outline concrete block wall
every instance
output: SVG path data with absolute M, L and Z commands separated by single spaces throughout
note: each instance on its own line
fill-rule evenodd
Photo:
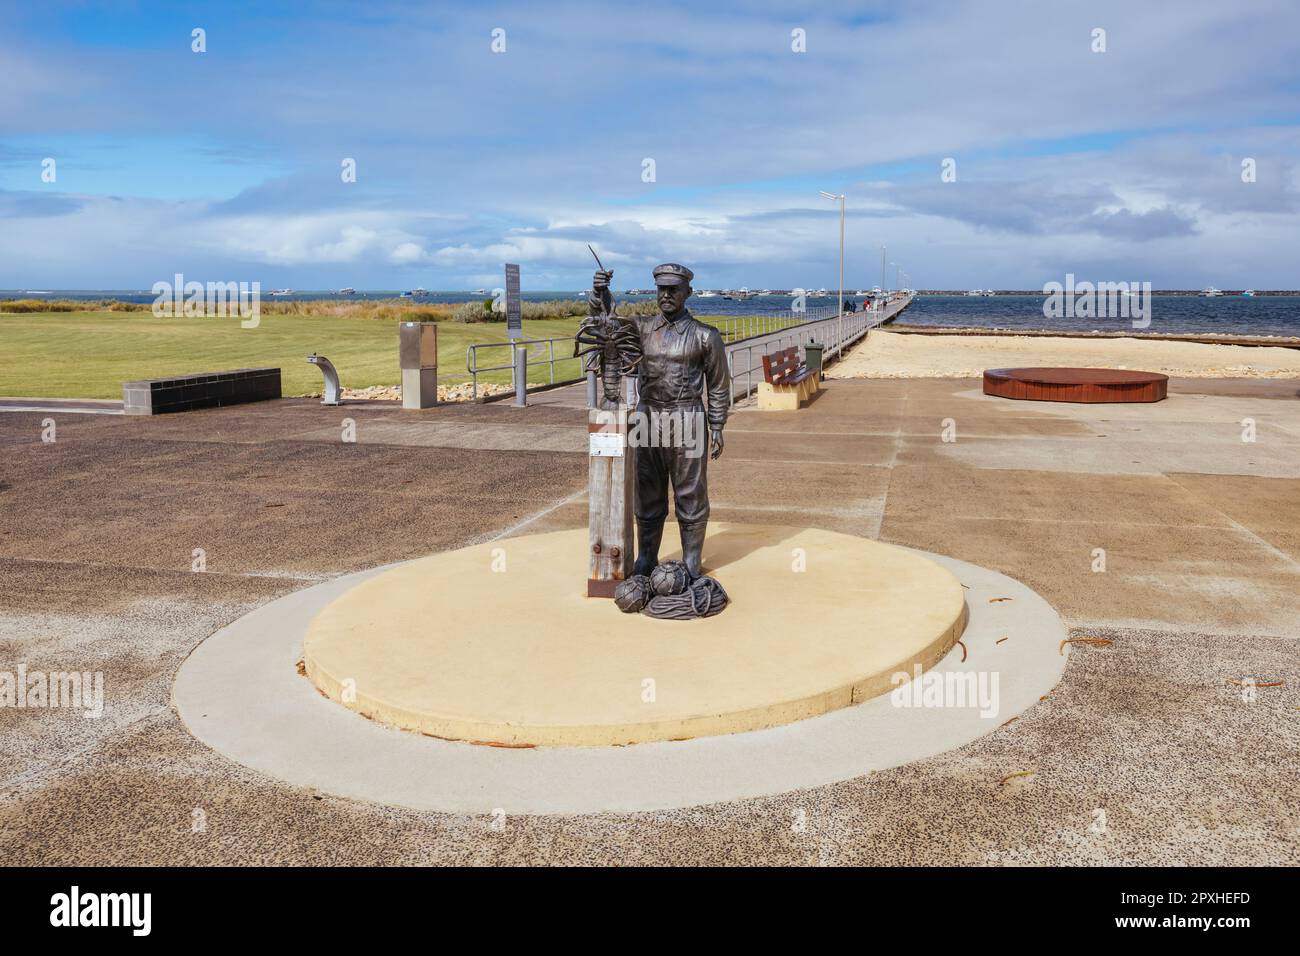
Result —
M 277 368 L 250 368 L 123 383 L 123 413 L 130 415 L 152 415 L 281 398 L 281 370 Z

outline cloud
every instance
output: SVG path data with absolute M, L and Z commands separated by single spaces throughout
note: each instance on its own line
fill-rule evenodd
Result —
M 915 184 L 901 185 L 888 194 L 891 201 L 902 211 L 957 220 L 985 230 L 1033 236 L 1055 233 L 1090 232 L 1109 237 L 1138 240 L 1190 234 L 1195 231 L 1194 216 L 1167 205 L 1145 210 L 1128 209 L 1113 189 L 1101 184 L 1079 184 L 1064 188 L 1043 181 L 953 183 L 935 182 L 923 185 Z
M 349 218 L 323 214 L 288 218 L 247 217 L 218 219 L 215 224 L 214 237 L 202 241 L 201 246 L 218 249 L 229 257 L 255 260 L 278 265 L 293 265 L 355 262 L 379 245 L 380 231 L 357 224 Z
M 60 193 L 46 194 L 31 192 L 16 192 L 0 190 L 0 219 L 40 218 L 71 215 L 83 207 L 84 201 L 78 197 Z
M 427 260 L 428 256 L 424 249 L 419 244 L 412 242 L 402 242 L 393 248 L 389 256 L 390 260 L 396 264 L 409 265 Z
M 1142 212 L 1135 212 L 1127 208 L 1110 211 L 1105 210 L 1094 212 L 1085 222 L 1086 228 L 1101 235 L 1140 241 L 1146 241 L 1174 236 L 1191 235 L 1196 231 L 1194 221 L 1191 217 L 1169 207 L 1162 207 Z
M 0 129 L 22 132 L 0 145 L 0 207 L 13 238 L 0 238 L 0 284 L 111 285 L 169 274 L 177 261 L 296 287 L 466 287 L 518 260 L 528 281 L 581 289 L 589 279 L 588 241 L 635 286 L 659 260 L 690 260 L 705 285 L 827 285 L 836 273 L 837 211 L 816 196 L 820 188 L 849 193 L 849 257 L 858 273 L 877 277 L 882 243 L 935 285 L 1032 286 L 1072 261 L 1130 261 L 1174 284 L 1200 287 L 1228 248 L 1252 250 L 1235 265 L 1243 285 L 1295 284 L 1275 240 L 1300 224 L 1294 91 L 1300 78 L 1300 11 L 1284 0 L 1254 0 L 1227 8 L 1212 0 L 1187 0 L 1176 7 L 1106 0 L 1080 7 L 1012 2 L 839 3 L 804 12 L 779 3 L 699 5 L 669 0 L 653 7 L 575 2 L 562 14 L 520 2 L 493 6 L 491 20 L 508 31 L 508 52 L 493 55 L 482 11 L 445 5 L 308 6 L 296 15 L 226 4 L 209 11 L 209 53 L 197 56 L 172 36 L 175 14 L 148 2 L 112 13 L 78 5 L 74 29 L 57 25 L 68 11 L 20 7 L 0 40 L 8 74 L 0 99 Z M 60 163 L 61 193 L 24 193 L 29 162 L 54 137 L 77 147 L 77 164 Z M 171 202 L 145 199 L 139 179 L 159 180 Z M 1260 178 L 1247 187 L 1239 179 L 1242 157 L 1257 159 Z M 1107 27 L 1107 53 L 1090 52 L 1091 29 Z M 958 182 L 938 180 L 943 157 L 958 160 Z M 808 53 L 790 51 L 790 29 L 807 31 Z M 357 183 L 340 181 L 340 160 L 357 159 Z M 71 178 L 98 163 L 103 172 L 89 186 Z M 642 159 L 656 159 L 657 181 L 641 181 Z

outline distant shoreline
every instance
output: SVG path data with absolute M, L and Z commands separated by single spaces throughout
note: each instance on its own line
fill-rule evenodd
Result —
M 1040 333 L 1091 336 L 1148 334 L 1181 337 L 1189 341 L 1204 341 L 1223 336 L 1276 340 L 1300 337 L 1300 292 L 1272 291 L 1249 297 L 1242 295 L 1205 296 L 1191 292 L 1156 293 L 1142 299 L 1141 317 L 1128 309 L 1139 301 L 1121 298 L 1108 309 L 1092 308 L 1092 313 L 1049 314 L 1048 299 L 1037 293 L 1005 293 L 993 295 L 923 293 L 916 296 L 902 322 L 907 326 L 946 330 L 979 329 L 993 335 Z M 297 292 L 289 295 L 261 295 L 259 310 L 263 317 L 290 315 L 303 319 L 320 316 L 409 321 L 456 321 L 472 323 L 504 320 L 504 314 L 483 308 L 490 297 L 473 293 L 431 293 L 399 297 L 388 293 L 329 294 Z M 44 295 L 14 295 L 0 290 L 0 314 L 93 313 L 149 312 L 157 297 L 149 293 L 47 291 Z M 687 304 L 696 316 L 729 319 L 778 316 L 787 321 L 826 319 L 835 313 L 837 296 L 809 296 L 801 303 L 789 296 L 773 294 L 748 298 L 696 295 Z M 528 292 L 522 295 L 524 319 L 586 316 L 586 294 Z M 615 292 L 622 314 L 654 312 L 651 296 Z M 845 296 L 846 308 L 861 307 L 863 296 Z M 807 310 L 798 314 L 791 310 L 800 304 Z
M 977 327 L 922 326 L 902 324 L 890 324 L 886 330 L 897 333 L 939 336 L 1027 337 L 1099 339 L 1103 338 L 1120 339 L 1129 338 L 1187 342 L 1201 344 L 1300 348 L 1300 336 L 1286 336 L 1235 334 L 1198 335 L 1194 334 L 1153 332 L 1140 330 L 1122 331 L 1091 331 L 1008 329 Z
M 313 297 L 332 301 L 352 298 L 375 297 L 395 298 L 404 297 L 420 299 L 462 295 L 469 299 L 490 297 L 491 293 L 472 290 L 432 290 L 421 295 L 403 296 L 407 290 L 359 289 L 345 295 L 329 289 L 315 290 L 293 290 L 288 296 L 274 296 L 280 298 Z M 151 290 L 115 289 L 42 289 L 38 290 L 0 289 L 0 300 L 36 295 L 112 298 L 116 296 L 155 296 Z M 586 295 L 586 290 L 524 290 L 522 296 L 576 297 Z M 1151 296 L 1201 297 L 1201 289 L 1153 289 Z M 1016 290 L 995 290 L 993 296 L 1042 296 L 1047 294 L 1038 289 Z M 967 296 L 966 289 L 942 290 L 916 290 L 918 296 Z M 772 290 L 766 295 L 751 293 L 747 298 L 756 299 L 787 298 L 794 294 L 794 290 Z M 1300 290 L 1275 290 L 1257 289 L 1254 296 L 1300 296 Z M 625 296 L 638 297 L 653 295 L 652 291 L 642 290 L 631 292 L 615 291 L 616 298 Z M 733 290 L 699 288 L 694 290 L 696 298 L 702 293 L 720 294 Z M 1221 290 L 1222 297 L 1242 297 L 1245 290 Z M 846 298 L 860 298 L 864 293 L 846 288 L 844 294 Z M 826 294 L 815 298 L 835 299 L 839 290 L 831 290 Z M 272 298 L 271 290 L 262 291 L 263 297 Z

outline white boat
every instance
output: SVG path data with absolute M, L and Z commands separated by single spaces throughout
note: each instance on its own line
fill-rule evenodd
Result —
M 714 291 L 710 290 L 705 290 L 697 293 L 697 297 L 702 298 L 706 298 L 717 297 L 718 293 Z
M 965 293 L 966 296 L 971 297 L 975 297 L 983 295 L 983 291 L 979 289 L 975 289 L 969 291 Z
M 1204 288 L 1200 293 L 1200 296 L 1206 297 L 1222 296 L 1222 291 L 1212 286 Z
M 417 296 L 421 296 L 429 294 L 425 288 L 418 287 L 412 291 L 412 295 Z
M 285 296 L 292 294 L 294 290 L 285 288 L 285 289 L 272 290 L 269 294 L 276 297 Z
M 1252 289 L 1246 289 L 1242 294 L 1243 297 L 1256 297 L 1256 292 Z
M 477 289 L 473 290 L 473 294 L 478 295 L 482 295 L 487 294 L 485 289 Z M 422 293 L 423 293 L 423 290 L 418 290 Z
M 336 294 L 341 295 L 350 295 L 355 294 L 356 290 L 351 287 L 344 287 L 346 288 L 339 289 Z

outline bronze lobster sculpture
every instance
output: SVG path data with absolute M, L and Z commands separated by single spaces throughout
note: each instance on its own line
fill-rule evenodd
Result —
M 593 283 L 593 289 L 588 301 L 589 315 L 581 324 L 575 336 L 574 357 L 589 356 L 584 366 L 587 371 L 596 371 L 602 383 L 602 408 L 616 408 L 621 400 L 620 385 L 622 376 L 633 373 L 642 358 L 640 335 L 636 324 L 617 316 L 610 287 L 613 272 L 604 270 L 602 265 Z

